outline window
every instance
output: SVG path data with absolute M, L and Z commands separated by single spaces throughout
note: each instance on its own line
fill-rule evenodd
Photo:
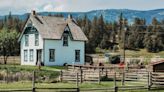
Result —
M 54 60 L 55 62 L 55 49 L 49 49 L 49 61 L 53 62 Z
M 28 61 L 28 51 L 26 50 L 24 50 L 24 61 Z
M 75 50 L 75 62 L 80 62 L 80 50 Z
M 65 34 L 63 36 L 63 46 L 68 46 L 68 36 L 69 35 Z
M 28 46 L 29 44 L 29 35 L 25 35 L 25 46 Z
M 30 49 L 30 61 L 33 61 L 33 49 Z
M 39 35 L 37 34 L 35 34 L 35 46 L 38 46 L 39 44 Z

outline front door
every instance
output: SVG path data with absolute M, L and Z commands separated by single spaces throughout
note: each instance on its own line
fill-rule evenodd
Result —
M 42 62 L 42 50 L 40 49 L 39 48 L 36 52 L 37 57 L 36 58 L 37 62 L 36 60 L 36 65 L 43 63 Z

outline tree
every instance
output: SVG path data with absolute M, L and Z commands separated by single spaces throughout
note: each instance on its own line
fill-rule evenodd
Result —
M 0 54 L 3 55 L 4 63 L 5 64 L 7 64 L 7 60 L 9 56 L 16 54 L 15 53 L 18 49 L 17 48 L 19 47 L 17 42 L 18 34 L 14 29 L 14 31 L 12 30 L 13 31 L 8 31 L 5 29 L 4 29 L 0 31 Z
M 105 34 L 104 33 L 103 38 L 100 44 L 100 48 L 104 49 L 108 49 L 109 48 L 108 44 L 109 46 L 109 41 L 107 40 L 109 40 L 107 35 Z
M 152 23 L 154 25 L 158 25 L 158 20 L 154 17 L 153 16 Z

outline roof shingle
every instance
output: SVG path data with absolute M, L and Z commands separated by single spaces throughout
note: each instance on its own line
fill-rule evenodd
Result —
M 83 41 L 87 41 L 87 38 L 79 26 L 78 26 L 72 21 L 68 21 L 68 19 L 58 17 L 46 16 L 35 15 L 34 17 L 34 15 L 30 15 L 30 18 L 29 18 L 32 22 L 41 35 L 43 39 L 61 39 L 65 28 L 68 26 L 71 32 L 73 39 L 74 40 Z

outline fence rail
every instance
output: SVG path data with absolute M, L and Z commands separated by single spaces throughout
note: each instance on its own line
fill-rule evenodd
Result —
M 35 85 L 37 81 L 38 78 L 42 76 L 37 75 L 42 71 L 35 71 L 31 73 L 32 77 L 32 79 L 30 75 L 30 78 L 32 82 L 31 88 L 27 89 L 11 89 L 3 90 L 5 89 L 0 89 L 0 92 L 11 92 L 26 91 L 30 91 L 35 92 L 41 90 L 46 90 L 59 91 L 70 92 L 89 91 L 110 91 L 118 92 L 118 90 L 126 90 L 145 89 L 149 89 L 149 90 L 156 87 L 164 88 L 164 72 L 149 72 L 143 69 L 141 69 L 141 71 L 138 69 L 134 69 L 134 71 L 122 71 L 118 70 L 118 72 L 114 69 L 105 69 L 99 68 L 86 70 L 81 67 L 81 69 L 74 69 L 67 71 L 61 71 L 60 74 L 60 81 L 71 81 L 76 82 L 76 88 L 39 88 Z M 100 85 L 103 77 L 106 77 L 110 79 L 110 81 L 113 81 L 113 87 L 105 88 L 79 88 L 80 83 L 87 81 L 92 82 L 96 82 Z M 126 85 L 118 86 L 117 84 L 117 80 L 124 81 L 125 84 L 134 83 L 143 83 L 143 85 L 135 86 L 137 85 Z

